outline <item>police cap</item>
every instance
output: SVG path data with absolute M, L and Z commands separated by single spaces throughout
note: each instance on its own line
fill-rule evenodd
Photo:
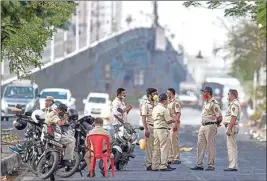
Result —
M 160 101 L 168 100 L 168 98 L 167 94 L 163 93 L 161 95 L 160 93 L 159 100 Z
M 213 91 L 212 88 L 207 86 L 208 87 L 206 87 L 200 91 L 204 92 L 208 92 L 212 94 Z

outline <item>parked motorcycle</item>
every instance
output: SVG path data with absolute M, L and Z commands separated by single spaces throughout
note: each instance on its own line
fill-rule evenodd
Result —
M 75 124 L 74 128 L 76 143 L 76 151 L 79 153 L 80 157 L 80 162 L 79 166 L 77 170 L 78 173 L 79 171 L 81 175 L 82 177 L 82 175 L 81 171 L 85 169 L 87 165 L 87 164 L 84 158 L 86 152 L 86 148 L 85 143 L 86 137 L 89 131 L 93 129 L 92 123 L 93 125 L 94 121 L 94 118 L 90 116 L 84 116 L 84 117 L 76 121 Z
M 36 162 L 43 151 L 42 146 L 42 142 L 40 141 L 41 129 L 44 120 L 44 116 L 43 118 L 39 117 L 36 117 L 39 112 L 40 115 L 40 111 L 42 114 L 42 111 L 38 110 L 33 111 L 33 113 L 29 112 L 24 113 L 26 114 L 21 114 L 20 108 L 19 104 L 12 110 L 20 113 L 16 113 L 16 115 L 17 119 L 13 122 L 14 127 L 18 129 L 19 130 L 23 130 L 27 125 L 27 128 L 25 132 L 25 138 L 26 138 L 21 150 L 18 152 L 21 157 L 21 159 L 23 162 L 28 164 L 31 171 L 35 174 L 37 174 L 36 167 L 37 167 Z
M 141 126 L 137 128 L 133 128 L 131 124 L 126 122 L 120 118 L 118 116 L 114 115 L 118 121 L 121 123 L 114 127 L 115 131 L 112 142 L 112 151 L 114 155 L 114 163 L 117 170 L 122 170 L 128 163 L 130 159 L 131 158 L 135 158 L 134 151 L 135 145 L 138 145 L 139 134 L 136 131 L 137 129 L 142 130 L 145 128 Z M 117 112 L 123 113 L 123 111 L 119 108 L 118 108 Z

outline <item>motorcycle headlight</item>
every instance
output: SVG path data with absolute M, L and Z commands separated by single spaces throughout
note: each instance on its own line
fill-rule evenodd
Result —
M 7 102 L 2 99 L 1 104 L 1 109 L 4 110 L 8 108 L 8 106 Z

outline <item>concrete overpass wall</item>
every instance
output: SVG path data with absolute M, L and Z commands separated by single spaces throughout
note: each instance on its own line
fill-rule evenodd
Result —
M 121 34 L 99 44 L 63 61 L 57 63 L 51 66 L 34 73 L 35 82 L 39 85 L 40 90 L 47 88 L 67 88 L 71 90 L 73 95 L 76 99 L 76 105 L 78 109 L 82 109 L 82 99 L 87 97 L 89 92 L 107 92 L 114 95 L 118 87 L 123 87 L 127 89 L 128 94 L 144 93 L 145 89 L 148 87 L 157 87 L 161 92 L 165 92 L 168 87 L 178 88 L 180 82 L 185 80 L 187 71 L 185 67 L 181 63 L 181 59 L 173 49 L 169 42 L 166 51 L 162 52 L 157 52 L 153 50 L 155 29 L 143 28 L 138 28 Z M 144 85 L 134 85 L 135 72 L 141 71 L 139 70 L 144 70 Z M 105 68 L 108 64 L 110 67 L 110 75 L 106 77 Z

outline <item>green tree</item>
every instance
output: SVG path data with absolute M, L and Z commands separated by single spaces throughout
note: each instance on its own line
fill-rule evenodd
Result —
M 246 21 L 244 20 L 237 26 L 232 29 L 228 34 L 228 40 L 224 48 L 228 50 L 229 54 L 226 56 L 229 58 L 233 58 L 232 71 L 232 75 L 238 78 L 243 81 L 252 81 L 255 70 L 259 75 L 259 71 L 261 67 L 266 65 L 266 38 L 262 37 L 259 27 L 255 23 Z
M 266 0 L 252 1 L 236 1 L 230 2 L 219 0 L 216 0 L 212 1 L 207 1 L 204 5 L 198 1 L 187 1 L 182 4 L 186 7 L 194 6 L 195 7 L 204 7 L 210 9 L 216 9 L 220 8 L 221 9 L 225 9 L 225 16 L 243 17 L 248 16 L 254 21 L 258 24 L 262 24 L 261 31 L 262 35 L 266 37 Z
M 50 39 L 57 28 L 63 28 L 65 24 L 73 12 L 75 7 L 72 1 L 59 2 L 39 1 L 1 1 L 1 51 L 1 63 L 4 58 L 8 60 L 10 65 L 9 67 L 11 73 L 15 73 L 20 78 L 29 78 L 30 73 L 27 69 L 31 66 L 38 67 L 42 65 L 39 61 L 42 57 L 41 56 L 48 40 Z

